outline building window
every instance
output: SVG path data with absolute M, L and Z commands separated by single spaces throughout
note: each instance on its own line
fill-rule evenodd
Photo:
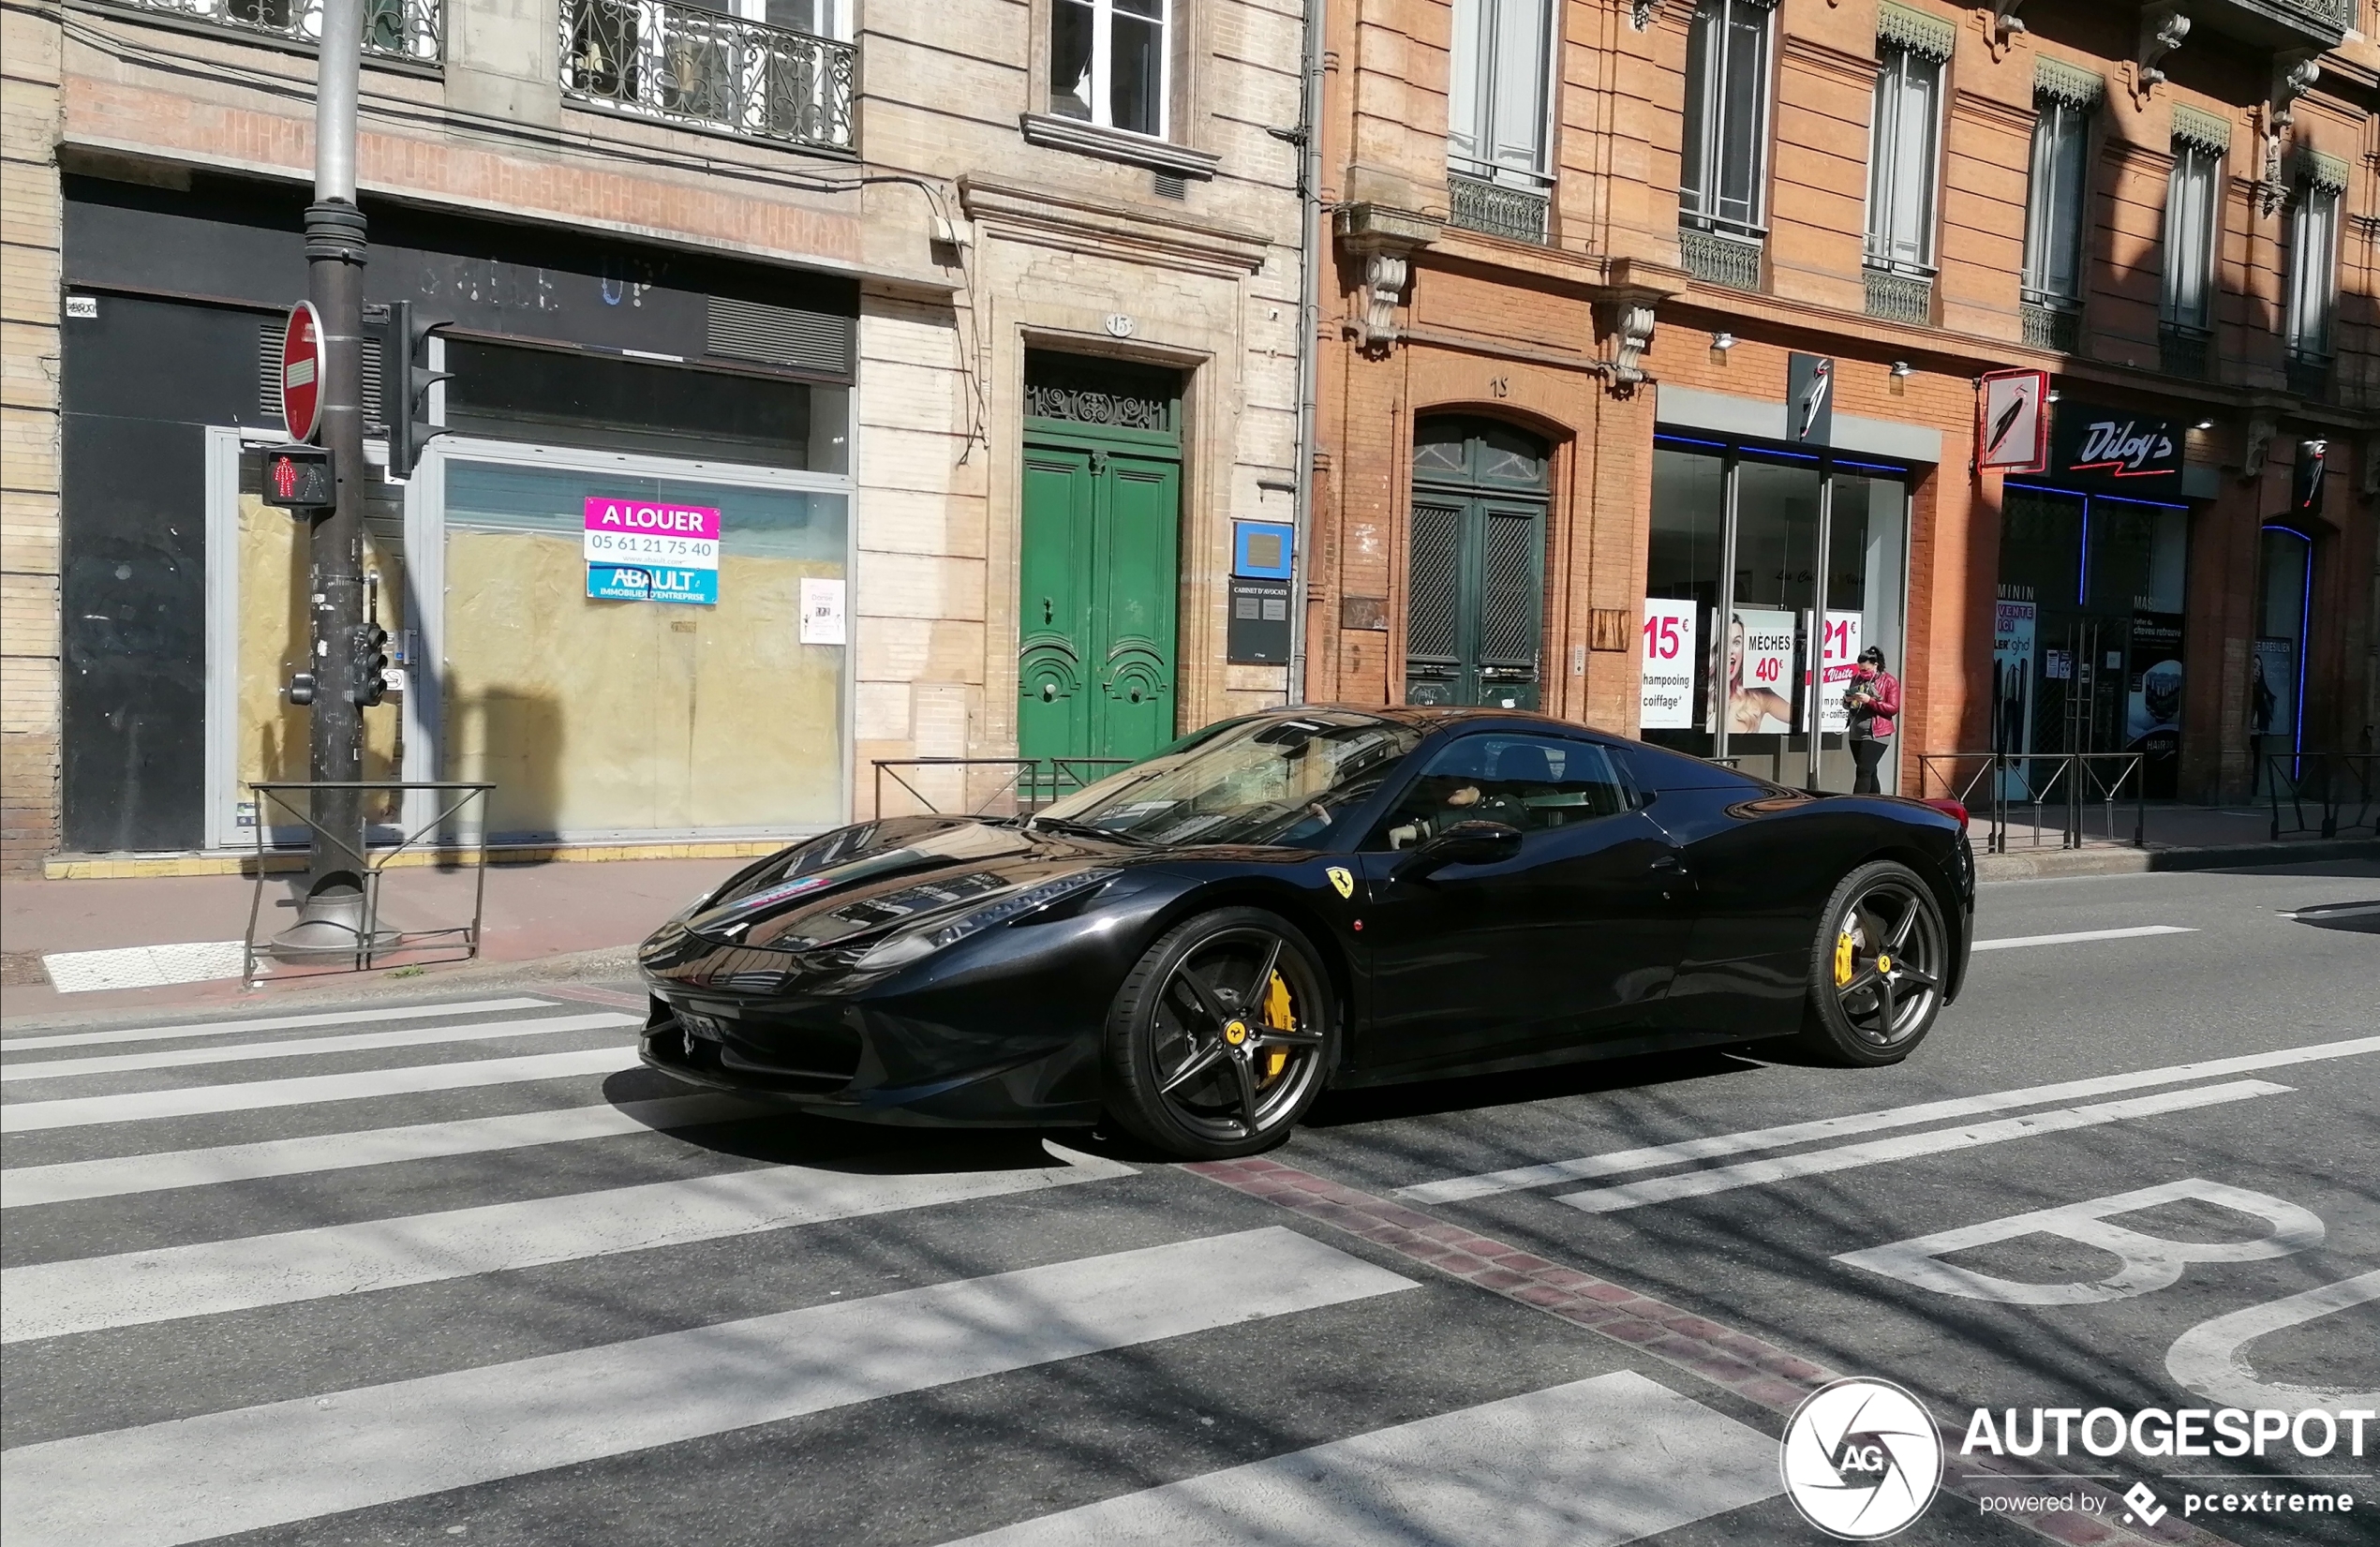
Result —
M 1865 255 L 1867 311 L 1891 320 L 1922 324 L 1931 321 L 1940 109 L 1943 71 L 1955 44 L 1955 29 L 1932 15 L 1885 0 L 1878 13 L 1879 65 L 1872 106 Z
M 2170 375 L 2205 376 L 2213 320 L 2213 269 L 2221 223 L 2222 152 L 2204 139 L 2176 140 L 2164 229 L 2164 276 L 2161 313 L 2161 355 L 2163 366 Z
M 2302 185 L 2291 221 L 2289 287 L 2286 329 L 2292 365 L 2300 369 L 2326 367 L 2331 353 L 2330 334 L 2336 301 L 2336 257 L 2339 226 L 2340 188 L 2310 181 Z
M 1459 226 L 1521 240 L 1546 241 L 1551 187 L 1549 141 L 1552 17 L 1549 0 L 1456 0 L 1450 82 L 1450 199 L 1451 220 Z
M 1168 111 L 1168 27 L 1170 0 L 1052 0 L 1049 90 L 1051 113 L 1156 138 L 1165 135 Z
M 1773 6 L 1766 0 L 1700 0 L 1689 26 L 1679 197 L 1685 263 L 1697 278 L 1750 290 L 1757 284 L 1760 245 L 1763 232 Z
M 2031 140 L 2021 289 L 2024 305 L 2068 313 L 2079 308 L 2083 292 L 2082 237 L 2086 215 L 2090 108 L 2060 97 L 2041 94 L 2036 96 L 2038 113 Z

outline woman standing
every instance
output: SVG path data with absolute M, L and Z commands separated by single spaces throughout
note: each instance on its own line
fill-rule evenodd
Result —
M 1871 645 L 1861 653 L 1844 701 L 1849 711 L 1847 740 L 1856 767 L 1853 794 L 1882 794 L 1877 773 L 1901 708 L 1900 684 L 1886 669 L 1882 648 Z

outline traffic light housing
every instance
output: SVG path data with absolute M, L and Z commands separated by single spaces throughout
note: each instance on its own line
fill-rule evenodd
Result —
M 431 370 L 428 365 L 428 345 L 437 331 L 452 324 L 448 319 L 417 317 L 412 302 L 400 300 L 386 304 L 387 334 L 382 350 L 382 411 L 388 454 L 387 477 L 393 480 L 409 479 L 428 440 L 447 432 L 444 427 L 428 423 L 430 388 L 451 379 L 451 373 Z
M 349 667 L 348 698 L 359 707 L 373 707 L 381 703 L 385 693 L 385 673 L 391 663 L 387 649 L 388 632 L 372 622 L 356 625 L 352 632 Z
M 261 496 L 267 506 L 301 511 L 328 509 L 336 503 L 335 468 L 332 453 L 326 448 L 295 443 L 270 447 L 263 454 Z

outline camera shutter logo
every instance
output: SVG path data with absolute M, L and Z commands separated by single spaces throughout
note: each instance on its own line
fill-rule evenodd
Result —
M 1790 1420 L 1781 1447 L 1780 1471 L 1787 1495 L 1801 1514 L 1822 1532 L 1845 1540 L 1875 1540 L 1899 1532 L 1924 1513 L 1940 1486 L 1943 1466 L 1943 1446 L 1933 1419 L 1911 1393 L 1887 1381 L 1850 1377 L 1831 1383 L 1805 1399 Z

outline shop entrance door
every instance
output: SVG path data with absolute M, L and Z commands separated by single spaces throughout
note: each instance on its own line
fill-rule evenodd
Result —
M 1542 440 L 1488 420 L 1447 418 L 1421 421 L 1417 426 L 1406 608 L 1406 701 L 1415 705 L 1483 705 L 1532 710 L 1540 707 L 1548 452 Z
M 1019 756 L 1036 759 L 1082 757 L 1138 760 L 1174 737 L 1176 616 L 1180 473 L 1178 460 L 1115 448 L 1083 438 L 1036 437 L 1025 448 L 1020 563 Z

